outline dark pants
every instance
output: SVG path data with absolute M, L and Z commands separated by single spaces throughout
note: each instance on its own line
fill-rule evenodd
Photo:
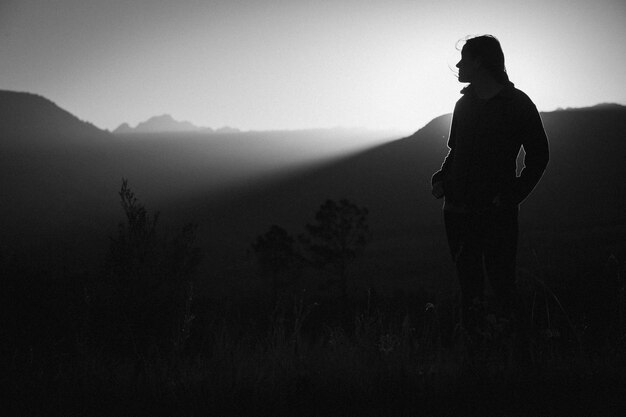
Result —
M 484 288 L 486 275 L 495 294 L 497 314 L 501 317 L 511 320 L 517 304 L 515 281 L 516 258 L 518 235 L 518 207 L 514 206 L 492 209 L 477 213 L 461 213 L 444 211 L 444 218 L 448 242 L 455 265 L 461 289 L 461 324 L 468 332 L 480 326 L 484 318 Z

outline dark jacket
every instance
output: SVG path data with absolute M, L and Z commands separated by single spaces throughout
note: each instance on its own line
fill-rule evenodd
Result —
M 456 104 L 453 115 L 448 144 L 450 150 L 441 168 L 432 178 L 432 183 L 443 181 L 446 204 L 471 210 L 481 210 L 491 206 L 494 197 L 499 196 L 504 204 L 517 205 L 525 199 L 539 181 L 547 165 L 549 157 L 548 141 L 538 111 L 529 97 L 509 83 L 493 98 L 486 100 L 479 99 L 471 85 L 462 90 L 463 95 Z M 516 175 L 516 159 L 522 145 L 525 151 L 524 168 L 518 178 Z

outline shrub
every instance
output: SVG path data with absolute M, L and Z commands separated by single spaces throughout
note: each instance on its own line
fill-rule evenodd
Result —
M 103 322 L 111 324 L 109 329 L 113 337 L 127 347 L 131 347 L 136 355 L 144 355 L 152 348 L 157 347 L 170 352 L 182 350 L 188 336 L 193 317 L 190 312 L 193 292 L 193 274 L 201 259 L 200 249 L 195 244 L 197 227 L 192 224 L 185 224 L 179 233 L 171 238 L 161 237 L 157 232 L 159 213 L 151 214 L 138 200 L 124 178 L 119 194 L 126 221 L 119 224 L 117 236 L 112 238 L 106 264 L 106 272 L 100 299 L 106 312 Z
M 260 274 L 270 280 L 272 292 L 273 302 L 275 303 L 281 293 L 293 285 L 300 275 L 303 265 L 303 259 L 295 240 L 286 230 L 274 224 L 268 232 L 258 237 L 252 246 L 254 251 L 259 268 Z
M 343 298 L 347 298 L 347 270 L 349 265 L 358 255 L 362 253 L 370 237 L 369 227 L 367 223 L 368 209 L 359 207 L 346 199 L 341 199 L 338 203 L 329 199 L 319 208 L 315 216 L 315 222 L 306 225 L 306 233 L 300 236 L 300 240 L 303 244 L 309 255 L 313 264 L 320 267 L 328 268 L 338 277 L 327 282 L 328 286 L 338 285 Z

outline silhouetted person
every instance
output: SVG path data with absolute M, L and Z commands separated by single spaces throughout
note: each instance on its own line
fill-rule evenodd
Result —
M 455 105 L 448 142 L 449 152 L 441 168 L 432 178 L 432 194 L 438 199 L 445 196 L 444 217 L 447 238 L 455 265 L 461 289 L 461 325 L 471 337 L 483 321 L 484 273 L 486 273 L 497 300 L 498 314 L 505 319 L 520 321 L 515 283 L 516 258 L 518 234 L 518 206 L 529 194 L 541 178 L 549 159 L 548 142 L 538 111 L 529 97 L 510 82 L 506 73 L 504 57 L 499 41 L 490 34 L 468 39 L 461 50 L 461 60 L 457 63 L 459 83 L 471 83 L 461 91 L 463 95 Z M 516 159 L 522 145 L 526 153 L 525 166 L 520 176 L 516 177 Z

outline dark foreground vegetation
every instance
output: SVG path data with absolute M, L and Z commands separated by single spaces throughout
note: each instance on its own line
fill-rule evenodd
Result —
M 626 307 L 624 262 L 616 256 L 573 264 L 571 270 L 556 272 L 548 262 L 540 271 L 519 271 L 518 283 L 531 327 L 531 344 L 521 350 L 510 324 L 488 310 L 480 339 L 471 342 L 458 327 L 458 294 L 421 289 L 383 294 L 372 288 L 348 292 L 346 282 L 350 264 L 368 240 L 367 211 L 347 202 L 325 202 L 304 236 L 293 237 L 277 226 L 251 244 L 259 264 L 259 278 L 267 281 L 268 293 L 217 299 L 194 293 L 194 271 L 202 256 L 195 243 L 195 227 L 189 223 L 173 236 L 159 235 L 158 216 L 147 212 L 124 182 L 120 195 L 126 218 L 113 238 L 104 267 L 93 271 L 75 270 L 60 262 L 48 266 L 3 247 L 0 255 L 4 277 L 2 294 L 3 324 L 1 368 L 3 409 L 17 415 L 196 416 L 200 415 L 303 416 L 399 416 L 418 415 L 549 416 L 560 415 L 601 416 L 624 415 L 626 398 Z M 320 281 L 315 290 L 301 282 Z M 565 244 L 552 258 L 569 249 Z

